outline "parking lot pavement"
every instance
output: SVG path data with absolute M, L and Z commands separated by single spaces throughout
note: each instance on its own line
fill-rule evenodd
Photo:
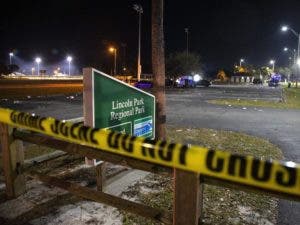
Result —
M 22 111 L 30 113 L 34 113 L 40 116 L 50 116 L 61 120 L 64 119 L 69 119 L 81 117 L 83 116 L 83 107 L 82 94 L 73 94 L 69 95 L 61 95 L 45 97 L 40 96 L 36 97 L 31 97 L 29 96 L 24 98 L 14 99 L 0 99 L 0 107 L 8 108 Z
M 279 146 L 283 151 L 286 160 L 292 160 L 300 163 L 300 140 L 299 136 L 300 132 L 300 110 L 290 110 L 234 106 L 224 106 L 209 104 L 206 100 L 223 98 L 258 99 L 279 101 L 281 96 L 281 88 L 273 88 L 253 85 L 249 86 L 220 86 L 213 85 L 207 89 L 202 87 L 190 89 L 168 89 L 166 93 L 167 105 L 167 124 L 188 127 L 199 127 L 243 132 L 264 138 Z M 43 116 L 51 116 L 60 119 L 67 119 L 81 117 L 83 116 L 82 95 L 77 95 L 73 95 L 50 97 L 30 98 L 10 100 L 0 99 L 0 106 L 28 112 Z M 279 220 L 278 224 L 300 224 L 300 203 L 285 201 L 280 201 L 279 212 Z
M 300 163 L 300 140 L 299 136 L 300 132 L 300 110 L 290 110 L 263 108 L 247 107 L 237 106 L 215 105 L 207 103 L 206 100 L 222 98 L 243 98 L 271 100 L 278 101 L 281 95 L 281 89 L 265 87 L 247 86 L 243 87 L 239 86 L 235 87 L 225 86 L 212 86 L 208 88 L 201 88 L 181 90 L 177 91 L 173 90 L 168 91 L 167 98 L 167 123 L 174 125 L 188 127 L 199 127 L 223 130 L 229 130 L 246 133 L 252 135 L 264 138 L 275 144 L 281 148 L 284 154 L 286 160 L 291 160 Z M 300 203 L 291 201 L 281 200 L 279 206 L 279 211 L 278 224 L 282 225 L 295 224 L 300 224 Z
M 218 129 L 241 131 L 270 139 L 284 149 L 286 145 L 293 145 L 293 147 L 287 147 L 287 149 L 293 148 L 293 151 L 283 150 L 287 159 L 297 159 L 300 163 L 300 150 L 296 151 L 299 142 L 297 134 L 300 130 L 299 121 L 299 110 L 291 110 L 264 108 L 248 107 L 225 105 L 216 105 L 207 103 L 207 100 L 216 99 L 224 99 L 233 98 L 240 99 L 244 98 L 251 99 L 261 99 L 275 101 L 281 100 L 281 88 L 276 88 L 249 86 L 212 86 L 208 88 L 200 88 L 179 90 L 172 90 L 167 92 L 167 119 L 169 124 L 194 126 Z M 292 143 L 296 143 L 294 146 Z
M 279 101 L 281 97 L 281 91 L 282 91 L 281 87 L 271 88 L 266 86 L 258 85 L 249 85 L 245 86 L 233 85 L 213 85 L 209 87 L 199 87 L 191 89 L 168 89 L 168 95 L 177 94 L 180 92 L 184 95 L 185 94 L 193 98 L 194 96 L 189 94 L 195 92 L 195 96 L 205 99 L 205 100 L 216 99 L 249 99 L 266 100 L 270 100 Z

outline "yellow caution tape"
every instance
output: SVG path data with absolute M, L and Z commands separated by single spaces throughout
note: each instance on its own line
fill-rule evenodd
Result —
M 166 166 L 194 172 L 204 175 L 258 188 L 274 192 L 282 193 L 297 197 L 300 197 L 300 165 L 293 162 L 266 161 L 257 159 L 251 156 L 241 156 L 218 150 L 211 150 L 204 147 L 194 146 L 189 146 L 161 141 L 147 139 L 140 137 L 136 137 L 107 130 L 102 130 L 85 126 L 80 123 L 75 123 L 60 121 L 50 117 L 40 117 L 22 112 L 0 108 L 0 122 L 6 123 L 13 126 L 23 128 L 51 136 L 55 138 L 96 148 L 106 151 Z

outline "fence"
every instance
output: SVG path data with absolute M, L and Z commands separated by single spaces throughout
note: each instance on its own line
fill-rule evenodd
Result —
M 188 224 L 192 225 L 200 223 L 202 204 L 202 187 L 204 183 L 227 187 L 266 193 L 280 197 L 300 201 L 300 166 L 293 162 L 268 161 L 257 159 L 251 156 L 241 156 L 222 151 L 208 149 L 203 147 L 182 145 L 159 140 L 152 140 L 84 126 L 80 123 L 74 123 L 57 120 L 53 118 L 47 118 L 7 109 L 0 109 L 0 129 L 3 164 L 7 197 L 13 198 L 25 192 L 25 175 L 26 169 L 23 156 L 22 141 L 50 147 L 62 150 L 70 154 L 76 154 L 105 161 L 159 174 L 174 175 L 175 181 L 173 214 L 144 205 L 130 201 L 53 177 L 30 171 L 29 175 L 49 184 L 62 188 L 76 195 L 125 210 L 166 224 L 183 225 Z M 17 127 L 23 129 L 21 130 L 11 127 Z

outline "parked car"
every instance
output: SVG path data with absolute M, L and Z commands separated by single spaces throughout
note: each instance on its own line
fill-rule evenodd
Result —
M 259 78 L 254 78 L 253 80 L 253 84 L 262 84 L 262 80 Z
M 273 74 L 271 77 L 271 78 L 268 83 L 268 86 L 271 87 L 275 87 L 279 86 L 279 82 L 281 81 L 281 75 L 279 74 Z
M 196 87 L 196 83 L 193 78 L 193 76 L 181 76 L 183 77 L 179 77 L 176 81 L 176 86 L 179 87 L 185 88 L 194 87 L 192 88 Z
M 279 86 L 279 82 L 274 81 L 270 80 L 268 83 L 268 86 L 271 87 L 275 87 Z
M 211 85 L 211 82 L 207 80 L 203 79 L 199 81 L 198 80 L 197 85 L 208 87 Z
M 173 79 L 167 78 L 165 80 L 165 86 L 167 87 L 171 87 L 175 85 Z
M 148 89 L 153 87 L 153 82 L 148 80 L 142 80 L 137 82 L 133 85 L 137 88 L 144 89 Z

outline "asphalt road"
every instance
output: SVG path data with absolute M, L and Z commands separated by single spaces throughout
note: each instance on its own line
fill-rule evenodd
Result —
M 77 92 L 82 92 L 83 86 L 82 79 L 0 79 L 0 95 L 4 98 L 13 96 L 17 97 L 26 96 L 31 96 L 46 95 L 50 96 L 54 94 L 70 93 Z
M 279 101 L 281 97 L 281 89 L 258 86 L 212 86 L 208 88 L 199 87 L 194 89 L 171 89 L 167 90 L 167 124 L 197 128 L 207 128 L 237 131 L 242 132 L 267 139 L 278 146 L 282 149 L 286 160 L 292 160 L 300 163 L 300 140 L 299 136 L 300 132 L 300 110 L 288 110 L 235 106 L 223 106 L 213 105 L 206 102 L 207 100 L 220 98 L 261 99 Z M 0 99 L 0 107 L 6 107 L 34 113 L 43 116 L 51 116 L 60 119 L 68 119 L 78 117 L 82 117 L 83 113 L 82 104 L 82 95 L 70 95 L 66 96 L 47 97 L 47 98 L 40 97 L 28 98 L 15 100 Z M 278 224 L 282 225 L 293 224 L 300 224 L 300 203 L 290 201 L 282 200 L 279 206 L 279 213 Z

